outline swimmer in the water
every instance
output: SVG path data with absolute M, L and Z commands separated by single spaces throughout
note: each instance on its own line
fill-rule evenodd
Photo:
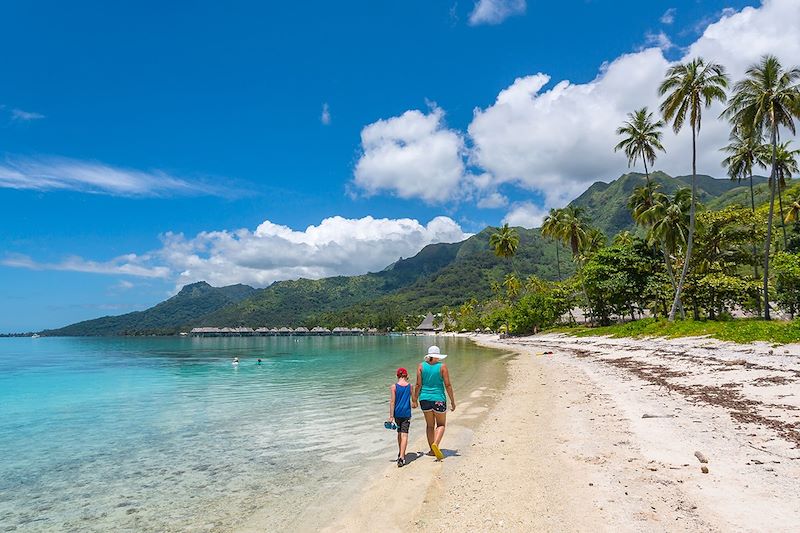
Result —
M 260 358 L 257 360 L 257 364 L 260 365 L 262 364 L 262 360 Z
M 234 357 L 233 361 L 232 362 L 233 365 L 237 365 L 239 364 L 239 360 L 238 357 Z

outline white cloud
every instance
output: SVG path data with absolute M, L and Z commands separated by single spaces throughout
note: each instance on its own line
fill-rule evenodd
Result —
M 25 255 L 17 254 L 11 254 L 0 260 L 0 264 L 7 266 L 37 270 L 71 271 L 88 273 L 118 275 L 126 275 L 151 278 L 165 278 L 169 276 L 170 270 L 164 266 L 152 266 L 148 264 L 152 258 L 148 255 L 140 256 L 133 254 L 124 255 L 105 262 L 99 262 L 85 259 L 75 256 L 71 256 L 57 263 L 40 263 Z
M 615 131 L 630 112 L 645 105 L 657 113 L 659 105 L 658 86 L 671 62 L 664 57 L 664 51 L 676 47 L 664 31 L 646 36 L 652 47 L 626 54 L 600 66 L 596 78 L 583 84 L 564 80 L 552 84 L 550 75 L 541 72 L 519 78 L 499 93 L 493 105 L 476 109 L 467 136 L 442 125 L 443 111 L 435 106 L 428 115 L 415 111 L 367 126 L 362 132 L 363 155 L 357 165 L 355 183 L 369 194 L 388 191 L 404 198 L 421 198 L 429 203 L 469 199 L 487 207 L 499 200 L 490 196 L 505 182 L 542 194 L 545 207 L 560 206 L 577 196 L 593 181 L 614 179 L 628 167 L 623 154 L 612 151 L 618 140 Z M 800 61 L 800 0 L 766 0 L 759 8 L 747 7 L 738 12 L 727 8 L 717 14 L 717 21 L 706 25 L 701 36 L 685 50 L 680 62 L 699 56 L 726 66 L 734 82 L 765 53 L 776 54 L 788 67 Z M 717 118 L 723 107 L 717 103 L 705 112 L 698 141 L 698 172 L 723 176 L 719 148 L 727 144 L 730 126 Z M 688 127 L 676 136 L 668 128 L 663 136 L 667 154 L 660 154 L 655 168 L 681 176 L 691 172 L 691 136 Z
M 121 290 L 127 290 L 131 289 L 135 286 L 132 282 L 125 280 L 120 280 L 115 286 L 114 284 L 114 288 Z
M 676 8 L 668 8 L 665 12 L 660 19 L 661 23 L 667 25 L 671 25 L 674 21 L 676 10 Z
M 319 278 L 338 275 L 352 275 L 381 270 L 401 257 L 413 256 L 429 243 L 458 242 L 468 237 L 457 223 L 446 217 L 436 217 L 424 225 L 414 219 L 378 219 L 371 217 L 351 219 L 335 216 L 300 231 L 266 221 L 252 231 L 247 229 L 201 232 L 192 238 L 170 233 L 163 235 L 163 248 L 140 256 L 132 254 L 101 263 L 74 257 L 58 263 L 39 263 L 26 256 L 9 256 L 0 261 L 3 265 L 41 270 L 68 270 L 109 274 L 164 278 L 175 281 L 178 287 L 188 283 L 204 280 L 216 286 L 243 283 L 263 287 L 275 281 L 300 278 Z
M 428 114 L 415 110 L 409 110 L 399 116 L 377 121 L 363 128 L 361 135 L 362 154 L 356 165 L 354 176 L 354 184 L 368 195 L 386 191 L 393 193 L 402 198 L 420 198 L 429 203 L 440 203 L 448 201 L 459 193 L 459 184 L 465 176 L 464 154 L 465 148 L 462 135 L 446 127 L 444 123 L 444 112 L 434 105 Z
M 670 64 L 657 47 L 621 56 L 603 66 L 595 80 L 577 85 L 564 80 L 548 88 L 550 77 L 543 73 L 519 78 L 499 94 L 494 104 L 485 109 L 477 109 L 468 130 L 474 144 L 470 162 L 484 169 L 494 180 L 488 187 L 510 182 L 544 194 L 547 206 L 561 205 L 581 192 L 594 180 L 615 178 L 626 166 L 624 155 L 612 152 L 617 140 L 615 129 L 630 111 L 645 105 L 656 111 L 659 103 L 657 87 Z M 800 3 L 796 0 L 768 0 L 759 8 L 748 7 L 737 13 L 723 12 L 720 20 L 706 28 L 702 36 L 689 46 L 682 61 L 698 56 L 724 64 L 734 80 L 740 78 L 749 64 L 758 61 L 764 53 L 774 53 L 788 66 L 797 64 L 800 57 Z M 729 132 L 728 124 L 717 119 L 722 106 L 717 105 L 704 111 L 702 127 L 698 140 L 698 172 L 723 176 L 718 149 L 726 144 Z M 668 153 L 659 157 L 655 167 L 673 174 L 691 173 L 691 137 L 688 128 L 676 136 L 669 130 L 665 131 L 664 143 Z
M 675 47 L 675 45 L 666 33 L 661 31 L 657 33 L 648 32 L 645 36 L 646 47 L 657 47 L 665 52 Z
M 331 117 L 330 112 L 329 105 L 326 101 L 323 105 L 320 120 L 322 124 L 328 126 L 331 122 Z
M 45 191 L 52 190 L 69 190 L 89 193 L 136 197 L 142 196 L 191 195 L 198 194 L 223 195 L 236 194 L 234 190 L 226 190 L 178 178 L 161 171 L 145 171 L 116 167 L 98 162 L 77 160 L 58 157 L 20 158 L 9 157 L 4 161 L 0 161 L 0 188 L 25 189 Z
M 507 223 L 511 226 L 521 226 L 527 228 L 532 228 L 539 227 L 547 214 L 547 210 L 542 207 L 531 202 L 520 202 L 512 205 L 511 209 L 501 222 Z
M 508 203 L 508 198 L 500 193 L 496 192 L 493 192 L 489 194 L 480 198 L 477 203 L 477 208 L 485 208 L 487 209 L 505 207 Z
M 24 122 L 42 119 L 45 118 L 45 115 L 35 112 L 29 112 L 19 109 L 11 109 L 11 116 L 12 120 Z
M 526 10 L 526 0 L 478 0 L 474 8 L 469 17 L 469 21 L 470 25 L 490 24 L 491 25 L 498 24 L 510 17 L 516 15 L 524 14 Z

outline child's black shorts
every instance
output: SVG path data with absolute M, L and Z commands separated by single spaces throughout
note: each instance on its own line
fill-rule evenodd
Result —
M 410 418 L 405 418 L 399 417 L 401 418 L 395 417 L 395 423 L 397 426 L 397 433 L 409 433 L 410 425 Z

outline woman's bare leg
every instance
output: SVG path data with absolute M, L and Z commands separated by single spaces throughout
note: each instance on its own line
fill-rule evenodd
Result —
M 434 411 L 434 415 L 436 426 L 434 432 L 434 441 L 437 446 L 439 446 L 445 432 L 446 420 L 446 412 L 440 413 Z
M 424 411 L 423 413 L 425 417 L 426 427 L 426 435 L 429 446 L 435 442 L 435 419 L 433 411 Z

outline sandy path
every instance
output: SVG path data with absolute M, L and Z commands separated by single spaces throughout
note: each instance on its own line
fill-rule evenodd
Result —
M 475 339 L 485 345 L 517 349 L 521 355 L 509 363 L 509 385 L 474 435 L 452 416 L 445 446 L 458 452 L 440 463 L 423 456 L 401 470 L 390 466 L 331 524 L 330 531 L 598 531 L 800 531 L 800 450 L 796 438 L 800 436 L 800 351 L 797 346 L 770 352 L 769 346 L 744 346 L 697 339 L 633 341 L 548 335 L 499 342 L 488 337 Z M 460 404 L 456 415 L 469 417 L 480 414 L 482 390 Z M 695 450 L 708 457 L 709 474 L 702 474 Z M 542 351 L 553 351 L 554 355 L 534 355 Z M 410 449 L 424 449 L 424 441 Z

